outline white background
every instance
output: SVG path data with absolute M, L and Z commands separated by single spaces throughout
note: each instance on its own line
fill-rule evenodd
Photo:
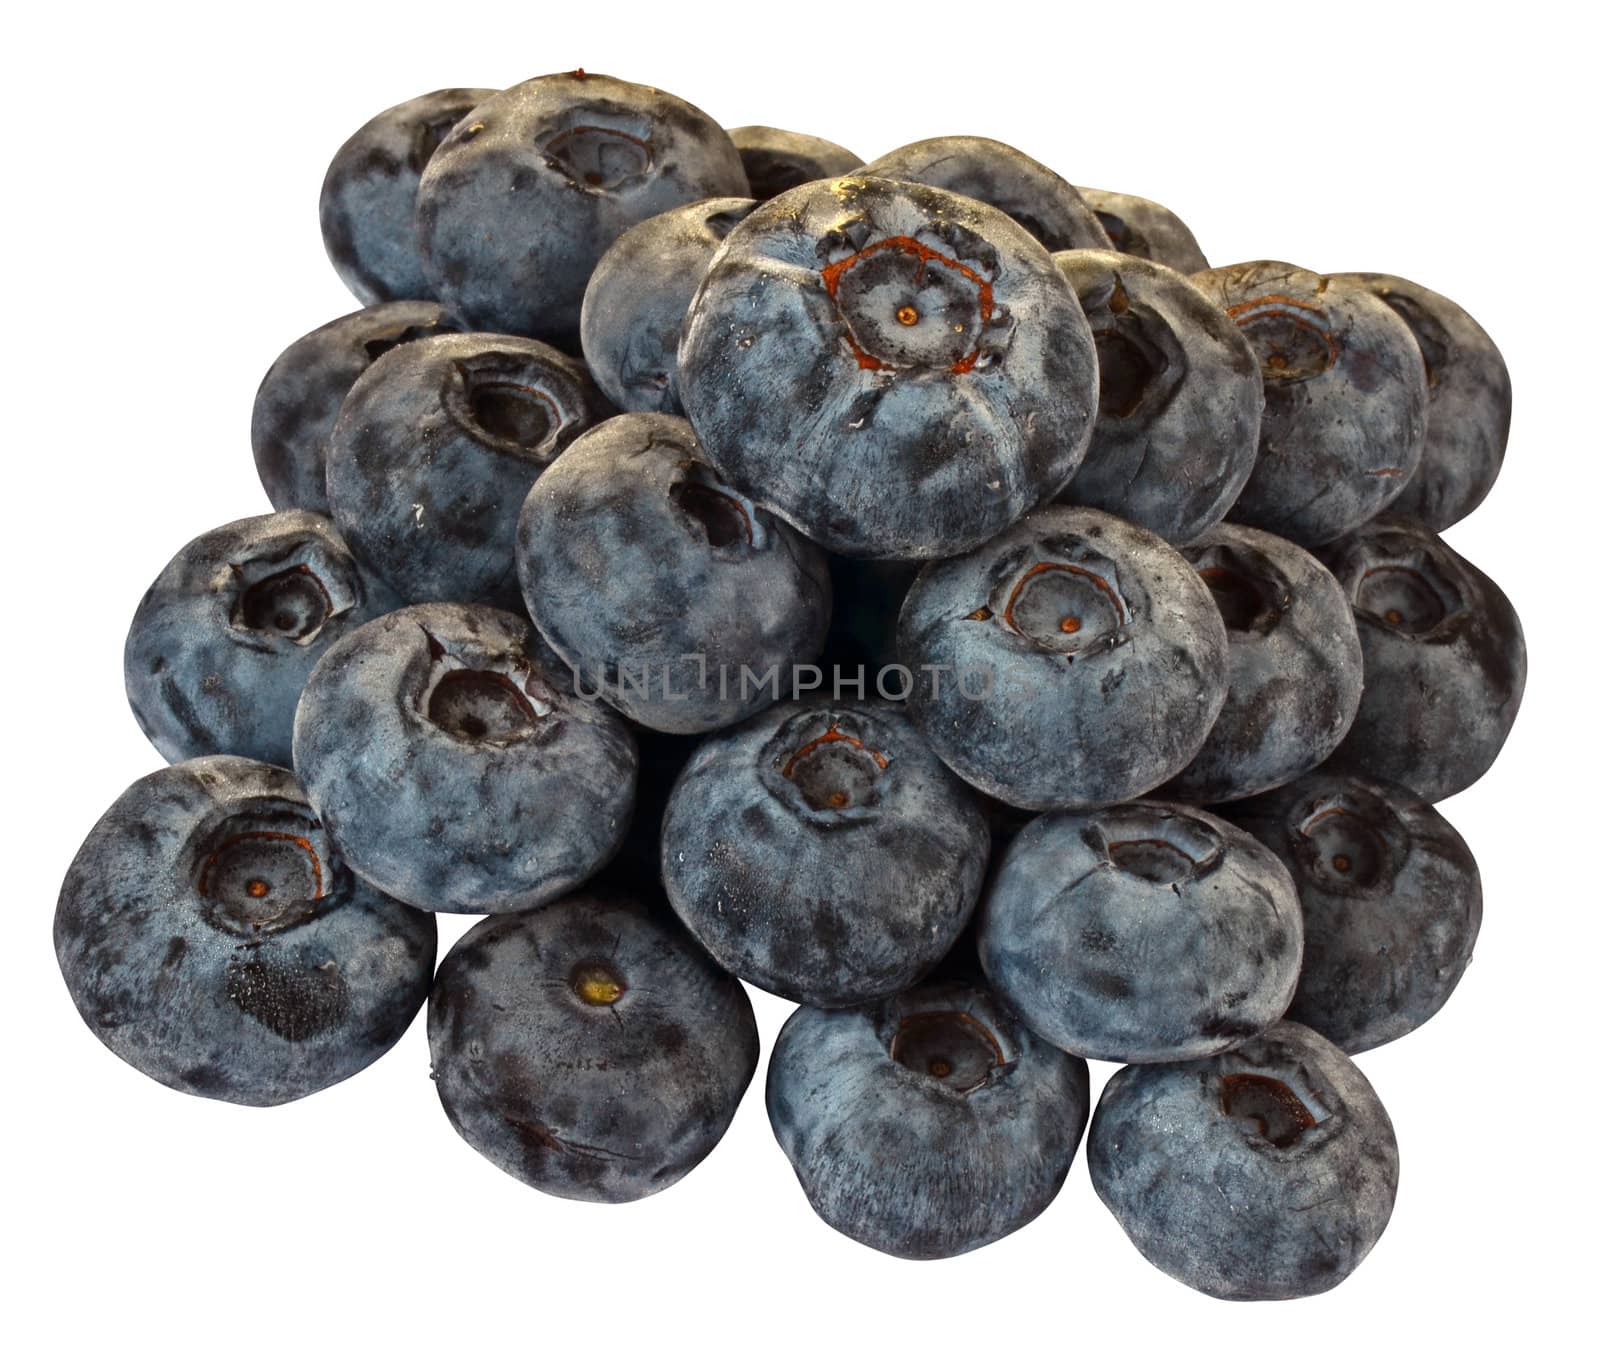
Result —
M 4 1326 L 15 1348 L 321 1349 L 942 1349 L 1325 1350 L 1558 1339 L 1586 1303 L 1593 1246 L 1595 876 L 1591 786 L 1596 497 L 1592 83 L 1564 6 L 1508 5 L 1488 28 L 1459 6 L 1011 6 L 433 5 L 154 7 L 13 11 L 7 26 L 5 564 L 9 960 L 3 992 L 6 1058 Z M 159 765 L 125 708 L 119 659 L 126 624 L 143 589 L 184 540 L 219 523 L 265 510 L 246 437 L 254 387 L 283 345 L 353 305 L 322 254 L 315 207 L 324 165 L 345 136 L 378 109 L 441 85 L 496 85 L 579 65 L 674 90 L 729 125 L 762 121 L 826 135 L 868 157 L 926 134 L 978 132 L 1016 143 L 1076 182 L 1152 196 L 1182 213 L 1216 264 L 1263 257 L 1408 275 L 1464 303 L 1501 344 L 1516 385 L 1511 451 L 1497 491 L 1449 540 L 1504 585 L 1526 623 L 1533 670 L 1519 726 L 1487 781 L 1443 807 L 1477 852 L 1487 903 L 1477 958 L 1446 1012 L 1419 1033 L 1359 1060 L 1390 1108 L 1403 1151 L 1402 1190 L 1387 1236 L 1342 1289 L 1294 1307 L 1228 1305 L 1194 1294 L 1146 1265 L 1093 1195 L 1081 1156 L 1058 1202 L 1033 1226 L 971 1257 L 929 1265 L 897 1262 L 850 1243 L 813 1217 L 767 1127 L 757 1080 L 720 1150 L 676 1188 L 640 1204 L 607 1208 L 549 1199 L 500 1174 L 458 1139 L 436 1105 L 421 1024 L 361 1077 L 297 1104 L 264 1112 L 187 1098 L 149 1082 L 107 1053 L 77 1020 L 52 959 L 49 930 L 58 883 L 83 835 L 125 784 Z M 765 1048 L 788 1005 L 757 994 Z

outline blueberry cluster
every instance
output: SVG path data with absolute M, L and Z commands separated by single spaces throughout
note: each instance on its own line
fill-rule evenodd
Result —
M 674 1184 L 717 1145 L 758 1066 L 758 1035 L 744 981 L 799 1004 L 772 1050 L 765 1097 L 774 1133 L 818 1215 L 851 1238 L 900 1257 L 947 1258 L 1008 1235 L 1052 1202 L 1085 1135 L 1094 1188 L 1148 1260 L 1203 1293 L 1238 1299 L 1301 1297 L 1339 1284 L 1375 1245 L 1394 1204 L 1399 1159 L 1388 1115 L 1350 1056 L 1410 1032 L 1442 1008 L 1471 958 L 1482 907 L 1473 855 L 1432 803 L 1471 785 L 1494 761 L 1519 707 L 1527 662 L 1517 616 L 1499 588 L 1437 535 L 1483 500 L 1506 448 L 1511 389 L 1495 345 L 1458 305 L 1402 278 L 1254 262 L 1213 269 L 1175 215 L 1137 196 L 1078 189 L 1015 148 L 974 137 L 939 137 L 863 162 L 832 142 L 760 126 L 732 130 L 663 91 L 577 70 L 500 90 L 443 89 L 378 114 L 332 160 L 320 204 L 327 252 L 365 308 L 306 334 L 271 366 L 256 398 L 251 441 L 272 512 L 208 531 L 181 549 L 140 602 L 125 648 L 132 711 L 169 766 L 134 784 L 97 823 L 69 869 L 54 920 L 57 959 L 83 1020 L 118 1056 L 169 1087 L 249 1105 L 281 1104 L 351 1076 L 391 1047 L 425 1003 L 437 1095 L 460 1136 L 509 1175 L 565 1198 L 626 1202 Z M 435 969 L 436 912 L 484 914 Z M 1119 1062 L 1091 1120 L 1087 1058 Z

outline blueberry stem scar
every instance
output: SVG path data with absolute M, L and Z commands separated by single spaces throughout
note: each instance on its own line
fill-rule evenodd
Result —
M 612 1007 L 627 992 L 627 985 L 619 975 L 607 965 L 600 963 L 588 963 L 574 968 L 569 984 L 574 992 L 586 1005 Z

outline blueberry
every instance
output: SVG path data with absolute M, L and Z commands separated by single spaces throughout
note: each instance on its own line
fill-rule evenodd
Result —
M 453 332 L 458 326 L 432 301 L 396 301 L 340 317 L 300 338 L 282 353 L 267 372 L 255 396 L 250 436 L 259 477 L 274 509 L 302 508 L 326 514 L 329 510 L 326 482 L 327 443 L 342 403 L 355 381 L 383 354 L 411 340 Z
M 384 586 L 365 578 L 330 521 L 312 512 L 292 510 L 244 519 L 213 530 L 188 543 L 165 567 L 138 605 L 124 647 L 124 675 L 128 699 L 141 729 L 169 763 L 218 752 L 289 766 L 294 709 L 312 667 L 331 644 L 356 627 L 399 605 Z
M 958 1255 L 998 1240 L 1034 1220 L 1055 1197 L 1066 1176 L 1088 1120 L 1089 1082 L 1085 1063 L 1036 1039 L 986 989 L 962 984 L 927 985 L 875 1005 L 835 1011 L 801 1007 L 787 1021 L 773 1049 L 766 1088 L 771 1126 L 813 1208 L 826 1223 L 858 1242 L 904 1259 L 935 1259 Z
M 776 701 L 779 685 L 790 687 L 792 666 L 816 658 L 826 634 L 831 603 L 826 557 L 804 537 L 719 481 L 700 458 L 693 431 L 681 417 L 630 413 L 608 420 L 578 440 L 530 491 L 517 528 L 517 561 L 528 611 L 547 641 L 573 669 L 585 691 L 599 692 L 623 713 L 647 727 L 674 733 L 700 732 L 734 723 Z
M 520 604 L 514 558 L 517 513 L 532 484 L 575 437 L 610 411 L 582 364 L 539 342 L 502 335 L 460 334 L 420 340 L 387 354 L 353 385 L 330 439 L 327 479 L 332 515 L 358 558 L 407 602 L 480 602 L 513 607 Z
M 1430 804 L 1467 788 L 1489 768 L 1506 740 L 1519 708 L 1526 679 L 1527 655 L 1520 622 L 1510 602 L 1494 582 L 1419 522 L 1385 515 L 1327 549 L 1322 555 L 1353 607 L 1363 652 L 1365 687 L 1351 731 L 1329 760 L 1329 768 L 1403 784 Z
M 424 94 L 381 112 L 358 129 L 339 149 L 329 167 L 321 189 L 320 218 L 324 246 L 341 280 L 366 305 L 431 295 L 419 254 L 414 220 L 417 185 L 431 155 L 452 127 L 495 90 L 451 88 Z
M 1315 557 L 1287 540 L 1251 528 L 1221 523 L 1182 551 L 1212 592 L 1228 630 L 1228 693 L 1223 708 L 1195 759 L 1162 789 L 1163 796 L 1207 805 L 1238 799 L 1284 784 L 1321 763 L 1343 740 L 1354 721 L 1363 689 L 1362 649 L 1351 607 L 1339 583 Z
M 718 962 L 740 977 L 787 998 L 819 1007 L 838 1007 L 885 997 L 916 983 L 952 945 L 976 906 L 988 857 L 988 830 L 976 797 L 942 766 L 903 712 L 888 705 L 837 702 L 779 706 L 738 727 L 706 740 L 691 759 L 670 796 L 661 832 L 661 863 L 667 894 L 678 915 Z
M 915 675 L 909 709 L 941 758 L 971 784 L 1008 804 L 1034 809 L 1084 807 L 1133 799 L 1160 785 L 1195 757 L 1224 701 L 1227 687 L 1227 639 L 1222 619 L 1205 583 L 1176 550 L 1148 531 L 1094 509 L 1057 507 L 1037 510 L 974 552 L 925 566 L 903 605 L 899 623 L 899 660 Z
M 425 274 L 436 296 L 475 328 L 537 337 L 570 346 L 576 338 L 584 289 L 603 252 L 631 225 L 677 206 L 709 197 L 747 197 L 750 191 L 737 151 L 723 129 L 697 108 L 663 91 L 581 71 L 527 80 L 487 99 L 443 140 L 429 161 L 417 191 L 417 225 Z
M 289 771 L 242 758 L 218 755 L 182 763 L 145 776 L 122 794 L 90 832 L 67 873 L 55 914 L 54 942 L 61 971 L 82 1019 L 107 1047 L 142 1073 L 174 1089 L 246 1105 L 278 1105 L 331 1086 L 374 1062 L 398 1040 L 428 995 L 436 946 L 435 920 L 386 898 L 354 877 Z
M 1191 230 L 1174 212 L 1158 203 L 1139 196 L 1078 186 L 1078 193 L 1091 209 L 1110 239 L 1112 248 L 1122 253 L 1157 262 L 1184 274 L 1203 271 L 1210 267 Z
M 1357 283 L 1275 262 L 1257 262 L 1207 270 L 1191 280 L 1234 319 L 1257 354 L 1264 382 L 1266 400 L 1256 467 L 1229 517 L 1312 547 L 1324 544 L 1369 520 L 1397 498 L 1421 461 L 1427 409 L 1426 378 L 1420 349 L 1400 316 Z
M 1443 531 L 1472 512 L 1485 498 L 1499 474 L 1508 439 L 1512 400 L 1511 384 L 1502 356 L 1488 334 L 1464 309 L 1446 297 L 1407 280 L 1378 272 L 1336 275 L 1370 291 L 1401 317 L 1422 350 L 1427 386 L 1427 435 L 1419 469 L 1391 506 L 1393 511 L 1417 518 L 1434 531 Z
M 978 933 L 981 962 L 990 982 L 1040 1038 L 1079 1056 L 1129 1063 L 1168 1062 L 1209 1056 L 1253 1037 L 1282 1017 L 1295 991 L 1302 950 L 1301 917 L 1289 871 L 1273 853 L 1242 830 L 1200 810 L 1169 803 L 1142 801 L 1082 813 L 1054 812 L 1035 818 L 1009 845 L 986 895 Z
M 1370 1049 L 1417 1029 L 1444 1005 L 1470 962 L 1482 915 L 1480 875 L 1466 842 L 1438 812 L 1399 786 L 1318 772 L 1274 793 L 1227 808 L 1227 815 L 1279 855 L 1293 874 L 1304 913 L 1305 957 L 1289 1017 L 1318 1031 L 1352 1055 Z
M 436 1089 L 451 1124 L 468 1143 L 501 1170 L 542 1191 L 570 1199 L 615 1203 L 639 1199 L 671 1186 L 705 1158 L 723 1136 L 755 1071 L 759 1049 L 753 1011 L 741 985 L 713 965 L 673 924 L 632 901 L 578 894 L 536 913 L 486 918 L 465 934 L 441 964 L 429 1006 L 428 1029 Z
M 584 293 L 581 321 L 582 349 L 595 381 L 619 409 L 644 412 L 680 413 L 677 388 L 677 348 L 690 302 L 712 258 L 730 230 L 756 206 L 752 199 L 713 198 L 661 213 L 626 230 L 601 258 Z
M 1076 292 L 1092 328 L 1099 361 L 1099 404 L 1088 453 L 1061 501 L 1100 508 L 1143 526 L 1176 543 L 1190 541 L 1220 520 L 1237 499 L 1254 467 L 1263 405 L 1262 379 L 1254 354 L 1235 324 L 1186 278 L 1162 265 L 1107 251 L 1072 250 L 1054 257 Z
M 1372 1088 L 1355 1064 L 1314 1030 L 1284 1021 L 1257 1038 L 1205 1061 L 1123 1068 L 1106 1084 L 1090 1127 L 1086 1157 L 1096 1191 L 1145 1258 L 1171 1276 L 1213 1297 L 1241 1300 L 1286 1299 L 1326 1292 L 1344 1280 L 1366 1256 L 1386 1227 L 1396 1196 L 1399 1164 L 1393 1125 Z
M 1070 286 L 1044 250 L 1002 212 L 934 188 L 852 177 L 803 186 L 757 209 L 729 235 L 696 296 L 679 354 L 680 398 L 710 461 L 729 483 L 764 504 L 832 551 L 876 558 L 929 558 L 970 549 L 1061 489 L 1080 463 L 1092 424 L 1097 389 L 1092 337 Z
M 604 865 L 616 852 L 626 831 L 637 778 L 637 751 L 627 728 L 606 707 L 575 695 L 568 671 L 519 617 L 480 606 L 433 604 L 401 609 L 358 629 L 330 648 L 310 676 L 295 718 L 294 761 L 310 799 L 352 868 L 377 887 L 417 907 L 446 912 L 498 912 L 536 906 L 567 892 Z
M 859 169 L 863 162 L 859 157 L 840 145 L 817 136 L 759 125 L 730 128 L 728 134 L 738 150 L 754 199 L 765 201 L 803 183 L 850 174 Z
M 1047 167 L 1008 144 L 977 136 L 943 136 L 911 143 L 886 153 L 855 171 L 861 175 L 929 185 L 978 200 L 1007 213 L 1050 251 L 1111 248 L 1109 238 L 1090 207 L 1073 187 Z

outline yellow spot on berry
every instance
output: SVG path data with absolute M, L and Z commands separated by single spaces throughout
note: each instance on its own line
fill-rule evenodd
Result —
M 593 1006 L 612 1006 L 619 1000 L 625 991 L 625 986 L 621 979 L 607 968 L 600 965 L 583 966 L 573 975 L 571 985 L 574 992 L 585 1004 Z

